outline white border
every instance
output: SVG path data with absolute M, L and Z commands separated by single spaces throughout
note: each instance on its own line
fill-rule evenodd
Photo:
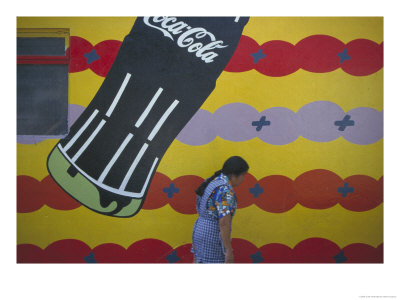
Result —
M 385 100 L 384 136 L 385 140 L 385 184 L 384 200 L 385 204 L 384 229 L 385 261 L 384 265 L 328 265 L 312 264 L 296 265 L 286 264 L 270 265 L 179 265 L 154 265 L 150 264 L 120 265 L 15 265 L 16 234 L 11 225 L 16 224 L 15 203 L 15 138 L 16 128 L 9 124 L 15 124 L 15 114 L 9 113 L 2 120 L 3 140 L 7 145 L 2 156 L 5 161 L 2 174 L 3 196 L 2 239 L 2 269 L 5 276 L 3 283 L 3 293 L 13 298 L 46 299 L 87 299 L 107 299 L 121 297 L 130 297 L 148 299 L 195 299 L 232 297 L 242 299 L 341 299 L 361 299 L 361 295 L 379 296 L 394 295 L 400 296 L 398 285 L 399 249 L 398 230 L 399 226 L 398 175 L 399 170 L 398 147 L 398 114 L 400 109 L 398 97 L 399 47 L 398 28 L 400 28 L 397 1 L 315 1 L 215 1 L 205 0 L 200 2 L 180 1 L 129 1 L 95 2 L 70 0 L 67 5 L 55 6 L 53 1 L 21 1 L 10 2 L 3 8 L 2 25 L 2 39 L 7 46 L 1 47 L 3 62 L 2 81 L 8 82 L 3 93 L 3 111 L 16 112 L 15 97 L 15 60 L 11 59 L 15 54 L 15 16 L 73 16 L 77 14 L 81 16 L 179 15 L 282 16 L 384 16 L 385 44 L 384 56 L 385 72 L 384 92 Z M 215 285 L 209 290 L 198 287 L 207 287 L 210 274 L 224 276 L 230 284 L 222 289 Z M 134 220 L 127 219 L 125 226 L 134 226 Z M 150 212 L 146 214 L 149 218 L 154 214 Z M 146 230 L 138 227 L 134 230 Z

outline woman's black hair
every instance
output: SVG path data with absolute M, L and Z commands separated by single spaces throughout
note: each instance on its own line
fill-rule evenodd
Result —
M 238 156 L 233 156 L 229 158 L 228 158 L 223 165 L 222 169 L 215 172 L 213 176 L 210 177 L 206 180 L 198 187 L 196 191 L 195 191 L 197 195 L 202 196 L 203 196 L 205 190 L 208 184 L 214 179 L 222 173 L 228 176 L 232 174 L 233 174 L 237 176 L 247 172 L 249 168 L 249 166 L 245 160 L 242 157 Z

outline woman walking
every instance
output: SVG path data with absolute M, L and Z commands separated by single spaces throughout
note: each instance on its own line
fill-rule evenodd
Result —
M 235 214 L 237 206 L 237 199 L 233 187 L 240 185 L 243 181 L 249 167 L 246 161 L 242 158 L 238 156 L 232 156 L 223 163 L 223 168 L 215 173 L 201 184 L 196 191 L 196 208 L 199 216 L 194 225 L 192 237 L 192 247 L 191 252 L 194 253 L 194 263 L 234 263 L 234 258 L 231 243 L 231 231 L 232 219 Z

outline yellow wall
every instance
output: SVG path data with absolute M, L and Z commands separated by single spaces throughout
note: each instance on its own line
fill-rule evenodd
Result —
M 190 146 L 175 140 L 164 156 L 157 170 L 172 179 L 185 175 L 195 175 L 205 178 L 221 167 L 224 160 L 233 154 L 245 157 L 250 166 L 250 172 L 257 180 L 269 175 L 284 175 L 293 180 L 304 172 L 315 169 L 328 169 L 343 178 L 358 174 L 367 175 L 377 180 L 383 175 L 383 139 L 368 145 L 358 145 L 350 142 L 341 137 L 331 142 L 316 142 L 300 137 L 294 142 L 280 146 L 268 144 L 257 138 L 243 142 L 233 142 L 217 137 L 213 142 L 200 146 Z M 345 111 L 358 107 L 371 107 L 379 111 L 383 110 L 383 69 L 369 76 L 353 76 L 340 69 L 325 73 L 313 73 L 301 69 L 289 75 L 281 77 L 268 77 L 254 70 L 234 73 L 224 71 L 218 80 L 215 89 L 201 108 L 213 113 L 220 107 L 229 103 L 238 102 L 249 104 L 259 111 L 269 108 L 283 106 L 296 112 L 307 103 L 322 99 L 334 102 Z M 17 244 L 30 243 L 44 248 L 56 240 L 71 238 L 82 240 L 91 247 L 110 242 L 127 247 L 134 242 L 146 238 L 157 238 L 174 247 L 191 242 L 191 230 L 197 215 L 183 215 L 167 205 L 157 210 L 143 210 L 133 218 L 121 219 L 100 215 L 84 207 L 66 211 L 52 209 L 46 206 L 32 213 L 17 213 Z M 310 237 L 321 237 L 331 240 L 341 247 L 354 243 L 365 243 L 375 247 L 383 242 L 383 204 L 369 211 L 357 212 L 347 210 L 339 205 L 323 210 L 309 209 L 298 204 L 291 210 L 278 214 L 266 212 L 253 205 L 247 208 L 239 209 L 233 227 L 232 236 L 245 239 L 258 246 L 270 243 L 282 243 L 292 247 L 301 241 Z M 251 19 L 242 33 L 256 40 L 260 45 L 270 40 L 281 40 L 295 44 L 307 36 L 319 34 L 330 35 L 346 43 L 354 39 L 364 38 L 380 44 L 383 40 L 383 18 L 298 18 L 273 17 L 269 18 L 256 17 Z M 70 28 L 70 36 L 80 36 L 94 45 L 108 39 L 122 41 L 135 22 L 135 18 L 121 17 L 19 17 L 17 21 L 17 28 Z M 47 176 L 46 162 L 48 154 L 59 140 L 47 140 L 31 145 L 17 144 L 17 175 L 27 175 L 40 181 Z M 69 75 L 69 103 L 86 107 L 91 101 L 104 79 L 89 69 Z

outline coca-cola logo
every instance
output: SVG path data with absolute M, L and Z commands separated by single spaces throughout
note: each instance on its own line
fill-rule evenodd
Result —
M 196 57 L 200 58 L 206 63 L 211 63 L 218 55 L 217 53 L 210 50 L 229 47 L 227 45 L 223 45 L 223 40 L 216 40 L 215 36 L 204 28 L 198 27 L 193 28 L 186 23 L 181 21 L 177 22 L 177 17 L 172 17 L 159 16 L 155 17 L 144 17 L 143 20 L 146 25 L 162 32 L 165 37 L 169 38 L 174 42 L 176 37 L 176 42 L 179 47 L 186 48 L 189 53 L 195 53 Z

